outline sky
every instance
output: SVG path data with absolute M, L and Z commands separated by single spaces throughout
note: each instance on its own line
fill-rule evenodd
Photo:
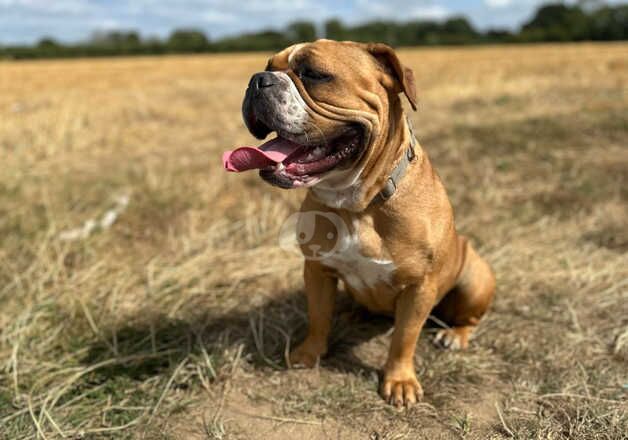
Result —
M 465 14 L 479 30 L 491 27 L 504 27 L 514 29 L 530 18 L 536 8 L 543 0 L 357 0 L 320 0 L 316 1 L 296 0 L 127 0 L 0 0 L 0 44 L 33 43 L 45 36 L 64 42 L 75 42 L 87 39 L 94 31 L 119 30 L 138 30 L 143 37 L 155 36 L 164 38 L 175 28 L 196 28 L 202 30 L 212 39 L 248 31 L 282 27 L 294 20 L 303 19 L 321 23 L 330 18 L 338 18 L 347 23 L 352 24 L 377 18 L 402 20 L 419 19 L 442 19 L 452 15 Z

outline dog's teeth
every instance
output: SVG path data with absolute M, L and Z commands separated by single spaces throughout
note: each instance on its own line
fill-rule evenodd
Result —
M 325 155 L 325 150 L 321 147 L 319 146 L 308 152 L 308 154 L 304 157 L 298 160 L 298 163 L 303 163 L 312 162 L 320 159 L 324 157 Z
M 325 155 L 325 149 L 319 146 L 314 149 L 308 158 L 308 160 L 317 160 L 323 158 Z

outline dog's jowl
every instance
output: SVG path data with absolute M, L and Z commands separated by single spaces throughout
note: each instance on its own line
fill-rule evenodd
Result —
M 414 75 L 387 45 L 321 40 L 289 47 L 273 56 L 264 70 L 251 78 L 243 103 L 243 117 L 250 132 L 261 140 L 274 131 L 277 136 L 258 147 L 243 147 L 223 154 L 225 169 L 236 172 L 257 169 L 263 180 L 282 188 L 308 188 L 297 224 L 297 240 L 305 257 L 304 278 L 307 297 L 309 323 L 307 337 L 290 355 L 291 366 L 312 367 L 326 352 L 338 282 L 342 280 L 353 299 L 375 312 L 394 315 L 395 325 L 380 387 L 383 398 L 396 405 L 412 404 L 422 397 L 422 388 L 416 376 L 413 360 L 417 338 L 430 312 L 450 327 L 438 331 L 434 341 L 443 348 L 463 349 L 491 302 L 496 284 L 491 269 L 465 238 L 457 234 L 451 206 L 442 183 L 421 146 L 416 140 L 403 110 L 400 95 L 405 95 L 414 110 L 417 104 Z

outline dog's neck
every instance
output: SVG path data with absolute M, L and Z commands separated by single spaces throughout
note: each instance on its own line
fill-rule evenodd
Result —
M 370 158 L 367 164 L 360 164 L 349 184 L 340 188 L 321 185 L 315 186 L 309 190 L 316 200 L 331 208 L 347 210 L 353 212 L 360 212 L 365 210 L 385 185 L 394 168 L 399 162 L 409 146 L 414 135 L 410 123 L 402 109 L 401 104 L 398 100 L 391 107 L 388 120 L 383 125 L 388 127 L 387 132 L 376 135 L 373 142 L 369 147 L 379 156 Z M 420 148 L 417 142 L 415 154 L 420 155 Z

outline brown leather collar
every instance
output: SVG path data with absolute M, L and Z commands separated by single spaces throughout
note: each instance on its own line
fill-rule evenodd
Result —
M 414 134 L 410 121 L 407 119 L 408 126 L 410 134 L 410 144 L 404 153 L 401 159 L 388 178 L 382 190 L 371 200 L 370 205 L 377 203 L 383 203 L 393 196 L 397 189 L 399 183 L 404 176 L 408 166 L 416 158 L 416 154 L 414 150 L 416 144 L 416 140 Z

